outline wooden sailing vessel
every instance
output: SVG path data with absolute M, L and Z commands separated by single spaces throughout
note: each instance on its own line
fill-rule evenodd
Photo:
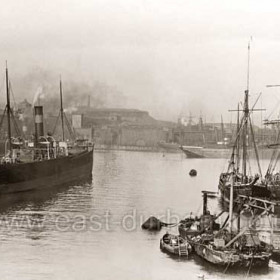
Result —
M 0 194 L 7 193 L 12 193 L 44 188 L 70 183 L 77 180 L 86 180 L 92 177 L 93 157 L 93 146 L 85 146 L 76 150 L 76 152 L 72 152 L 68 148 L 67 144 L 64 140 L 64 128 L 62 127 L 63 132 L 62 141 L 57 141 L 51 136 L 44 136 L 43 115 L 43 106 L 35 106 L 34 110 L 35 124 L 35 138 L 33 142 L 24 141 L 24 145 L 17 145 L 12 141 L 11 128 L 11 121 L 12 111 L 10 105 L 10 97 L 9 86 L 8 69 L 6 66 L 6 87 L 7 103 L 6 107 L 7 117 L 8 136 L 5 154 L 1 159 L 0 168 Z M 63 125 L 62 87 L 60 81 L 61 111 L 61 120 Z
M 248 46 L 248 67 L 247 88 L 245 91 L 244 101 L 242 110 L 237 109 L 238 114 L 237 121 L 237 125 L 236 138 L 234 142 L 228 167 L 226 172 L 225 172 L 220 175 L 218 187 L 222 197 L 224 200 L 229 201 L 231 184 L 232 172 L 234 176 L 233 189 L 233 197 L 235 198 L 239 195 L 267 198 L 271 197 L 271 192 L 262 179 L 262 174 L 259 155 L 255 139 L 251 116 L 251 112 L 261 110 L 263 109 L 253 109 L 255 108 L 249 109 L 249 62 L 250 46 Z M 250 165 L 249 162 L 249 154 L 248 152 L 249 140 L 252 145 L 255 155 L 256 164 L 257 164 L 258 173 L 254 175 L 249 174 Z M 239 112 L 242 111 L 241 122 L 239 119 Z

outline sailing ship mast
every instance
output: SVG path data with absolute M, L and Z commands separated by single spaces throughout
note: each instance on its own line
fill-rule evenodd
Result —
M 244 118 L 243 137 L 243 154 L 242 158 L 243 162 L 243 178 L 246 178 L 247 168 L 246 162 L 247 160 L 247 147 L 248 131 L 248 127 L 249 109 L 248 99 L 249 93 L 249 83 L 250 65 L 250 41 L 248 44 L 248 56 L 247 75 L 247 90 L 245 90 L 244 107 Z
M 7 61 L 6 62 L 6 93 L 7 103 L 6 107 L 7 111 L 7 115 L 8 133 L 8 150 L 10 151 L 9 156 L 10 158 L 11 156 L 12 145 L 11 134 L 11 121 L 10 117 L 11 113 L 10 101 L 9 84 L 8 72 Z
M 62 141 L 66 140 L 65 139 L 64 130 L 64 113 L 63 106 L 62 91 L 62 85 L 61 76 L 60 79 L 60 113 L 61 117 L 62 131 Z
M 240 139 L 239 134 L 239 126 L 240 128 L 239 121 L 239 104 L 238 102 L 237 111 L 237 124 L 236 133 L 237 137 L 236 142 L 237 142 L 236 155 L 236 169 L 237 173 L 239 173 L 240 161 L 240 150 L 239 143 Z

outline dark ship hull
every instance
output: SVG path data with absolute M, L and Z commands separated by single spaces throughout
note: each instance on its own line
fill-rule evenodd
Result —
M 13 193 L 33 190 L 38 189 L 47 188 L 73 182 L 73 181 L 87 179 L 92 176 L 93 158 L 93 150 L 89 151 L 84 151 L 70 155 L 47 160 L 30 162 L 26 163 L 4 164 L 0 164 L 0 194 L 9 193 Z
M 256 197 L 266 199 L 270 199 L 272 196 L 271 190 L 268 188 L 264 186 L 256 184 L 242 184 L 238 185 L 234 185 L 233 194 L 233 198 L 235 199 L 240 195 L 246 196 L 249 197 Z M 224 201 L 229 202 L 230 198 L 230 185 L 222 182 L 219 182 L 219 186 L 218 186 L 221 196 L 222 197 Z

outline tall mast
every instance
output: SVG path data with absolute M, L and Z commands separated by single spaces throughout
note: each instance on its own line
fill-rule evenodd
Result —
M 63 106 L 62 91 L 62 85 L 61 76 L 60 79 L 60 113 L 61 117 L 62 129 L 62 138 L 63 142 L 65 140 L 64 133 L 64 113 Z
M 248 128 L 249 109 L 248 99 L 249 93 L 249 83 L 250 65 L 250 41 L 248 44 L 248 57 L 247 76 L 247 90 L 245 91 L 244 106 L 244 120 L 243 139 L 243 176 L 246 176 L 247 170 L 246 164 L 247 158 L 247 146 Z
M 244 120 L 243 137 L 243 176 L 246 176 L 247 171 L 246 167 L 247 155 L 247 146 L 248 128 L 248 118 L 249 114 L 248 101 L 248 90 L 245 91 L 244 108 Z
M 237 146 L 236 152 L 237 156 L 236 154 L 236 168 L 237 170 L 235 171 L 239 172 L 240 157 L 239 153 L 240 153 L 239 141 L 240 139 L 239 132 L 240 134 L 239 129 L 240 128 L 239 121 L 239 104 L 238 102 L 237 113 L 237 130 L 236 128 L 237 141 L 236 148 Z
M 229 229 L 230 233 L 232 233 L 233 227 L 233 195 L 234 179 L 234 170 L 232 170 L 231 178 L 230 191 L 230 196 L 229 213 Z
M 7 114 L 8 130 L 8 137 L 9 151 L 11 151 L 12 147 L 11 138 L 11 134 L 10 113 L 11 115 L 10 101 L 9 84 L 8 72 L 7 61 L 6 62 L 6 88 L 7 104 L 6 106 L 7 110 Z

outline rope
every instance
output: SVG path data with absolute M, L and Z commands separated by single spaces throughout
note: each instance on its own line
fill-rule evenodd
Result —
M 63 114 L 65 121 L 68 131 L 69 134 L 73 141 L 74 139 L 75 141 L 76 136 L 74 131 L 73 131 L 69 121 L 68 122 L 68 118 L 67 118 L 65 113 L 63 113 Z M 59 114 L 56 120 L 54 128 L 52 133 L 54 136 L 54 132 L 55 133 L 58 122 L 61 116 L 61 112 L 59 112 Z
M 262 178 L 262 175 L 261 168 L 259 160 L 259 156 L 256 144 L 255 139 L 253 128 L 251 118 L 249 114 L 249 122 L 252 136 L 253 140 L 254 148 L 257 161 L 259 172 Z
M 7 106 L 6 105 L 3 113 L 3 114 L 1 118 L 0 125 L 0 130 L 1 130 L 3 123 L 5 115 L 7 110 Z
M 229 262 L 223 273 L 224 275 L 229 267 L 230 263 L 230 262 Z M 232 256 L 232 255 L 231 254 L 231 256 Z
M 248 278 L 252 265 L 253 261 L 253 257 L 252 256 L 249 268 L 246 275 L 246 280 Z
M 19 137 L 20 135 L 20 131 L 18 127 L 17 123 L 14 116 L 13 112 L 11 112 L 12 120 L 14 125 L 15 131 L 16 129 L 16 133 Z
M 69 134 L 73 141 L 74 140 L 75 140 L 76 137 L 74 136 L 76 136 L 75 133 L 72 128 L 69 121 L 68 122 L 68 118 L 67 118 L 65 113 L 64 112 L 64 116 L 68 130 Z
M 12 95 L 13 102 L 14 104 L 14 106 L 15 108 L 17 104 L 16 103 L 13 91 L 12 86 L 10 80 L 9 82 L 9 91 Z
M 5 81 L 5 77 L 4 75 L 1 85 L 0 90 L 0 94 L 1 94 L 4 87 Z
M 52 134 L 53 136 L 56 130 L 57 125 L 60 115 L 60 111 L 59 114 L 56 120 L 55 124 Z

